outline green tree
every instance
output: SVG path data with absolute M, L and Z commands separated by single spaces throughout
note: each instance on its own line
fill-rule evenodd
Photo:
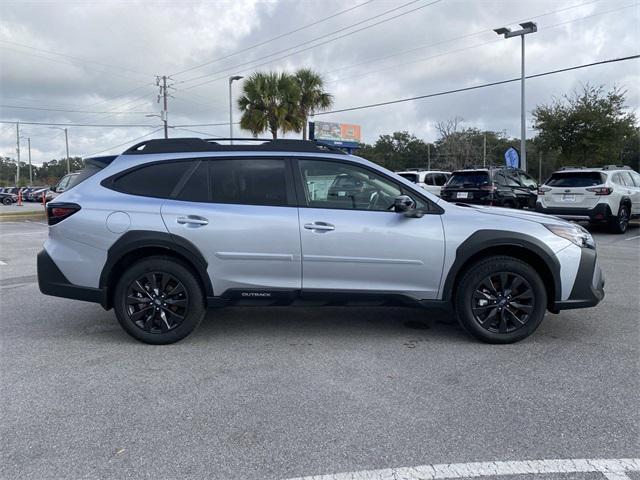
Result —
M 332 105 L 333 101 L 332 95 L 324 91 L 324 81 L 320 74 L 309 69 L 300 69 L 294 73 L 294 78 L 300 91 L 299 110 L 299 114 L 302 124 L 302 139 L 307 140 L 307 128 L 309 115 L 318 111 L 326 110 Z
M 240 124 L 242 128 L 251 132 L 255 136 L 268 130 L 274 139 L 278 138 L 278 131 L 285 133 L 291 131 L 300 132 L 302 125 L 302 120 L 299 113 L 300 91 L 296 82 L 292 76 L 285 73 L 279 73 L 271 72 L 267 73 L 255 72 L 244 82 L 242 95 L 238 100 L 238 105 L 242 113 Z
M 617 87 L 607 92 L 603 86 L 593 86 L 586 84 L 581 89 L 554 101 L 548 105 L 539 105 L 533 110 L 534 127 L 537 131 L 540 147 L 544 150 L 558 152 L 561 164 L 590 165 L 610 164 L 635 158 L 633 150 L 637 148 L 638 142 L 633 140 L 638 134 L 635 114 L 627 110 L 625 103 L 625 92 Z
M 412 167 L 420 167 L 427 164 L 427 143 L 406 131 L 399 131 L 389 135 L 381 135 L 373 146 L 365 145 L 358 153 L 358 154 L 387 168 L 393 170 L 400 170 Z

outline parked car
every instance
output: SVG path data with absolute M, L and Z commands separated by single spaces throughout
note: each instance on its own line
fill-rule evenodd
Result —
M 53 197 L 53 193 L 50 188 L 51 187 L 45 186 L 47 187 L 36 187 L 30 192 L 26 198 L 27 201 L 36 202 L 42 202 L 42 196 L 45 195 L 45 201 L 50 201 Z
M 79 172 L 74 172 L 67 174 L 61 178 L 57 185 L 56 185 L 50 189 L 52 193 L 52 198 L 55 198 L 73 186 L 74 182 L 76 178 L 79 174 Z
M 143 141 L 116 157 L 90 158 L 75 184 L 47 205 L 49 235 L 38 257 L 39 289 L 46 294 L 100 303 L 105 309 L 113 308 L 123 329 L 137 340 L 154 344 L 169 344 L 188 336 L 204 318 L 205 308 L 236 304 L 277 305 L 305 302 L 333 304 L 398 303 L 420 307 L 451 308 L 467 331 L 484 342 L 511 343 L 527 337 L 537 329 L 547 311 L 594 306 L 604 297 L 604 284 L 592 236 L 583 227 L 554 217 L 528 212 L 448 203 L 374 163 L 310 141 L 268 139 L 257 145 L 222 145 L 219 140 L 188 138 Z
M 448 181 L 442 188 L 440 197 L 447 201 L 522 209 L 524 208 L 535 209 L 537 194 L 537 182 L 522 170 L 505 167 L 495 167 L 491 168 L 466 169 L 454 171 Z
M 414 183 L 435 195 L 440 196 L 441 187 L 446 184 L 452 173 L 444 171 L 416 170 L 410 169 L 406 171 L 395 172 L 399 175 Z
M 0 193 L 0 202 L 4 205 L 10 205 L 16 202 L 18 198 L 17 195 L 10 193 L 6 193 L 2 192 L 4 193 Z
M 610 165 L 599 168 L 584 168 L 566 167 L 553 173 L 547 181 L 539 188 L 536 208 L 538 212 L 550 214 L 572 220 L 586 220 L 592 223 L 605 222 L 614 233 L 623 233 L 627 230 L 630 218 L 640 217 L 640 174 L 627 166 Z

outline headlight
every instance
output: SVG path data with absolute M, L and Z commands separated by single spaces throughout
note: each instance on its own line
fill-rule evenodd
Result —
M 544 224 L 545 227 L 557 236 L 567 239 L 576 245 L 580 247 L 595 249 L 595 243 L 593 237 L 586 229 L 579 225 L 568 225 Z

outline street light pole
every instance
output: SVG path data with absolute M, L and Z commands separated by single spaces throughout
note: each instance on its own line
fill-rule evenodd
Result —
M 16 125 L 17 145 L 16 149 L 17 157 L 17 162 L 16 181 L 16 187 L 20 186 L 19 185 L 20 177 L 20 139 L 19 122 L 17 122 Z
M 233 81 L 242 79 L 244 77 L 236 75 L 236 76 L 229 77 L 229 121 L 230 141 L 231 145 L 233 142 L 233 110 L 232 89 L 232 85 Z
M 504 35 L 504 38 L 509 38 L 517 36 L 521 36 L 521 135 L 520 168 L 525 171 L 527 170 L 526 153 L 526 118 L 525 95 L 525 34 L 537 32 L 537 24 L 533 22 L 520 23 L 522 30 L 513 31 L 505 27 L 498 28 L 493 30 L 499 35 Z
M 28 137 L 28 152 L 29 172 L 29 185 L 33 185 L 32 169 L 31 152 L 30 137 Z
M 68 133 L 67 128 L 64 128 L 65 136 L 66 154 L 67 174 L 71 173 L 70 172 L 70 159 L 69 154 L 68 137 Z

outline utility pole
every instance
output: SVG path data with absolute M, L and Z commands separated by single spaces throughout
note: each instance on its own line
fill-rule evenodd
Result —
M 430 145 L 431 144 L 427 143 L 427 147 L 428 161 L 428 166 L 427 170 L 431 171 L 431 160 L 430 149 Z
M 232 82 L 238 80 L 240 80 L 244 77 L 236 75 L 229 77 L 229 119 L 230 139 L 230 143 L 233 144 L 233 110 L 232 89 Z
M 33 185 L 32 167 L 31 156 L 31 152 L 30 137 L 28 137 L 28 152 L 29 172 L 29 185 Z
M 19 186 L 20 172 L 20 139 L 19 122 L 16 123 L 17 147 L 16 145 L 17 161 L 16 182 L 16 187 Z
M 166 84 L 169 77 L 165 76 L 156 76 L 156 84 L 159 88 L 159 93 L 157 99 L 158 104 L 162 98 L 163 102 L 163 108 L 159 117 L 163 123 L 164 129 L 164 138 L 167 139 L 168 137 L 168 96 L 169 98 L 168 90 L 171 86 Z M 145 115 L 148 117 L 158 117 L 158 115 Z
M 483 136 L 483 167 L 486 168 L 486 131 Z
M 538 183 L 541 184 L 542 182 L 542 177 L 541 179 L 542 173 L 542 153 L 540 150 L 539 155 L 539 174 Z

